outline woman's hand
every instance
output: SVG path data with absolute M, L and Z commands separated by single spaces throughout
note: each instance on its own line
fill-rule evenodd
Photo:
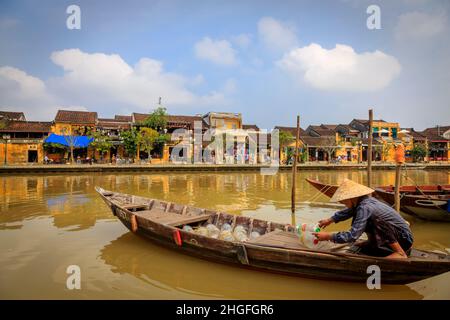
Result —
M 320 241 L 328 241 L 332 239 L 332 233 L 326 232 L 313 232 L 315 233 L 311 233 Z
M 334 222 L 331 218 L 327 218 L 329 219 L 324 219 L 319 221 L 318 224 L 320 228 L 326 228 L 326 227 Z

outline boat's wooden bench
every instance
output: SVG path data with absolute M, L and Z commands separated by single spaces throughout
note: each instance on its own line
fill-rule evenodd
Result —
M 136 215 L 143 218 L 159 223 L 175 227 L 187 224 L 205 221 L 209 219 L 211 215 L 210 214 L 192 215 L 176 214 L 178 213 L 169 212 L 159 209 L 153 209 L 151 210 L 145 210 L 136 212 Z
M 148 209 L 148 204 L 126 204 L 121 206 L 126 209 L 131 211 L 135 211 L 139 209 Z

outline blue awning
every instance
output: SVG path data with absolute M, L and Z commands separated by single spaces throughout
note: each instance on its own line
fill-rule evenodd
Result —
M 72 143 L 74 148 L 85 148 L 89 146 L 89 144 L 95 139 L 84 136 L 71 136 L 57 135 L 53 133 L 49 135 L 45 141 L 45 143 L 56 143 L 69 147 Z

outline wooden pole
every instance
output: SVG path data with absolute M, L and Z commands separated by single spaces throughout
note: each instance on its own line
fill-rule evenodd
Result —
M 395 181 L 395 195 L 394 193 L 395 199 L 395 210 L 400 213 L 400 194 L 401 176 L 400 174 L 401 164 L 399 163 L 396 164 Z
M 367 161 L 368 161 L 367 168 L 367 183 L 368 187 L 371 187 L 372 183 L 372 142 L 373 138 L 372 134 L 373 128 L 373 110 L 369 108 L 369 125 L 368 138 L 368 142 Z
M 299 144 L 300 126 L 300 118 L 298 114 L 297 117 L 297 125 L 296 138 L 295 149 L 293 166 L 292 177 L 292 181 L 291 202 L 291 222 L 294 227 L 296 225 L 295 216 L 295 211 L 296 205 L 295 207 L 296 199 L 296 173 L 297 169 L 298 153 Z

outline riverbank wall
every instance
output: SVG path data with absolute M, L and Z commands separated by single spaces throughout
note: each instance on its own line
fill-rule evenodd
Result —
M 277 166 L 269 167 L 266 165 L 205 165 L 201 164 L 177 165 L 173 164 L 169 165 L 126 165 L 97 164 L 93 165 L 35 165 L 13 166 L 0 166 L 0 175 L 24 174 L 66 173 L 109 173 L 132 172 L 143 172 L 147 173 L 158 172 L 213 172 L 258 171 L 265 168 L 271 168 L 276 171 Z M 298 170 L 366 170 L 366 164 L 298 164 Z M 405 169 L 428 170 L 450 170 L 450 163 L 434 163 L 432 164 L 409 164 L 405 165 Z M 395 164 L 373 164 L 373 170 L 395 170 Z M 292 170 L 292 166 L 284 165 L 280 165 L 277 169 L 281 171 Z

